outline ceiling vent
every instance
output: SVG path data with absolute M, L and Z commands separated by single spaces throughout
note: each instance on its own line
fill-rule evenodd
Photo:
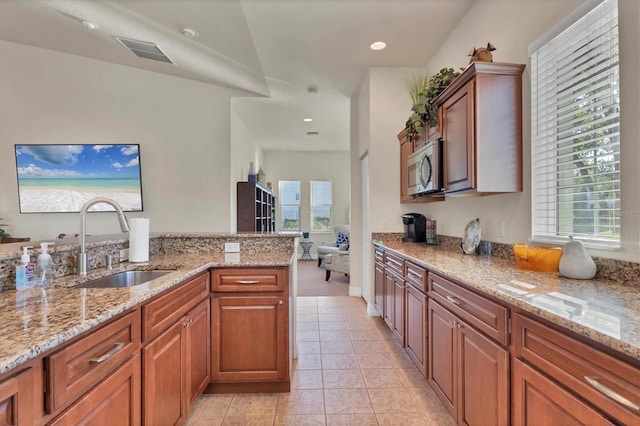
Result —
M 309 131 L 305 133 L 308 135 L 319 135 L 319 132 L 317 131 Z
M 114 36 L 120 43 L 138 57 L 173 64 L 173 63 L 157 45 L 153 43 L 135 40 Z

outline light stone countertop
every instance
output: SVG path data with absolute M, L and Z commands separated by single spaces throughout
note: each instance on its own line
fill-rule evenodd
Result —
M 419 243 L 405 243 L 398 241 L 373 241 L 378 245 L 396 252 L 433 272 L 438 273 L 465 284 L 497 299 L 517 307 L 588 338 L 631 358 L 640 361 L 640 283 L 623 285 L 603 280 L 576 280 L 560 277 L 558 273 L 530 271 L 517 269 L 514 262 L 500 258 L 462 254 Z
M 56 279 L 50 288 L 36 288 L 24 291 L 9 290 L 0 292 L 0 320 L 2 327 L 0 338 L 0 374 L 9 370 L 134 307 L 144 301 L 212 267 L 271 267 L 290 266 L 294 253 L 290 251 L 240 254 L 239 260 L 221 253 L 166 254 L 151 256 L 149 262 L 139 264 L 123 263 L 109 272 L 104 268 L 90 272 L 88 277 L 68 276 Z M 167 269 L 175 271 L 145 284 L 129 288 L 83 289 L 69 287 L 103 276 L 132 269 Z

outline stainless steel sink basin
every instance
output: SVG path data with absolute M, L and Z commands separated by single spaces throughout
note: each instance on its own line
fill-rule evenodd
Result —
M 136 270 L 134 271 L 124 271 L 112 275 L 99 278 L 76 286 L 76 288 L 114 288 L 131 287 L 143 284 L 175 271 L 165 270 Z

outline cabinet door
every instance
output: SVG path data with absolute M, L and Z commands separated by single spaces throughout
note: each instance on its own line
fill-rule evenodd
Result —
M 394 302 L 393 323 L 392 332 L 397 341 L 403 346 L 405 345 L 404 336 L 405 306 L 404 308 L 405 300 L 405 286 L 403 278 L 393 275 L 394 287 L 394 297 L 393 295 Z
M 380 315 L 384 317 L 384 289 L 385 285 L 384 280 L 384 268 L 382 264 L 378 262 L 375 262 L 375 271 L 374 275 L 375 291 L 375 306 L 378 311 Z
M 161 334 L 147 346 L 143 348 L 143 364 L 144 372 L 143 393 L 145 397 L 143 403 L 143 421 L 145 425 L 172 425 L 183 422 L 186 417 L 187 406 L 183 380 L 186 363 L 185 356 L 185 340 L 184 335 L 187 323 L 183 318 Z
M 66 410 L 49 424 L 54 425 L 140 425 L 140 356 L 135 356 L 113 372 L 105 379 L 85 394 Z
M 463 322 L 457 320 L 456 327 L 459 335 L 458 344 L 458 354 L 459 398 L 458 415 L 459 423 L 472 426 L 477 425 L 509 425 L 509 352 Z
M 589 406 L 535 370 L 518 359 L 513 360 L 513 424 L 527 426 L 566 425 L 612 425 L 609 421 Z
M 427 296 L 408 284 L 406 290 L 406 352 L 423 375 L 425 374 L 425 362 L 427 338 Z
M 34 373 L 32 368 L 30 368 L 12 377 L 0 382 L 0 425 L 27 425 L 34 424 L 34 412 L 33 408 L 34 404 Z
M 385 270 L 384 275 L 384 300 L 383 319 L 390 329 L 393 329 L 394 311 L 395 308 L 394 305 L 395 282 L 393 274 Z
M 267 296 L 213 296 L 212 301 L 212 381 L 222 383 L 272 381 L 285 380 L 288 376 L 288 341 L 287 328 L 288 310 L 286 299 L 282 296 L 271 295 Z
M 474 121 L 474 81 L 472 80 L 461 88 L 442 105 L 442 132 L 444 140 L 444 163 L 445 185 L 447 193 L 467 190 L 475 187 L 475 158 Z
M 455 360 L 457 359 L 456 334 L 456 317 L 433 301 L 429 299 L 428 304 L 429 314 L 428 318 L 429 340 L 429 351 L 428 355 L 429 361 L 429 382 L 445 407 L 453 417 L 457 419 L 457 373 Z
M 415 200 L 415 196 L 408 194 L 409 182 L 410 176 L 408 172 L 408 157 L 414 152 L 413 146 L 413 142 L 410 142 L 405 139 L 400 143 L 400 202 L 410 202 Z M 415 179 L 415 173 L 413 178 Z
M 210 300 L 207 298 L 187 314 L 187 326 L 185 335 L 186 343 L 186 386 L 189 403 L 188 411 L 202 393 L 210 381 L 211 376 L 210 371 L 211 364 L 210 351 L 211 347 L 210 340 Z

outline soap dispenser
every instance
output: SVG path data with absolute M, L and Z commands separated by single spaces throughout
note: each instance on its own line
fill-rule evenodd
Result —
M 52 259 L 48 251 L 48 246 L 55 244 L 51 242 L 42 242 L 41 245 L 41 253 L 38 257 L 37 262 L 36 275 L 35 279 L 37 284 L 41 286 L 48 286 L 52 283 L 53 279 L 53 266 Z
M 31 263 L 30 257 L 28 253 L 28 249 L 32 246 L 23 246 L 23 253 L 20 262 L 16 266 L 16 290 L 25 290 L 33 287 L 34 283 L 35 264 Z

